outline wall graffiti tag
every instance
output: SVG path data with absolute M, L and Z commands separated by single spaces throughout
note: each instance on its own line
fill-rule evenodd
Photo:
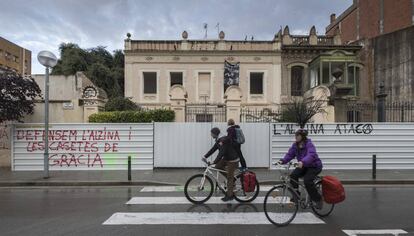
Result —
M 72 129 L 52 130 L 49 131 L 49 162 L 50 166 L 71 167 L 85 166 L 90 167 L 104 167 L 104 160 L 103 156 L 107 153 L 117 153 L 119 150 L 119 143 L 123 137 L 124 140 L 131 140 L 131 129 L 121 137 L 119 130 L 110 130 L 105 127 L 100 129 L 88 130 L 76 130 Z M 25 144 L 25 150 L 29 153 L 43 153 L 45 148 L 45 134 L 44 130 L 16 130 L 16 140 Z
M 369 135 L 373 133 L 374 129 L 372 124 L 366 123 L 356 124 L 352 123 L 348 124 L 347 122 L 343 124 L 333 124 L 335 125 L 327 124 L 307 124 L 304 128 L 308 131 L 309 135 L 325 135 L 323 134 L 332 135 Z M 300 127 L 293 124 L 280 124 L 276 123 L 272 125 L 272 131 L 273 136 L 280 135 L 291 135 L 295 134 L 295 131 Z M 328 128 L 325 126 L 335 126 L 332 128 Z

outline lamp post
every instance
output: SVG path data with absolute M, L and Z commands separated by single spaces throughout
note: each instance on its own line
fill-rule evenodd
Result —
M 45 80 L 45 123 L 44 128 L 45 132 L 44 137 L 44 174 L 43 178 L 49 178 L 49 159 L 48 161 L 49 155 L 49 120 L 49 68 L 53 68 L 57 63 L 57 58 L 52 52 L 46 51 L 41 51 L 40 53 L 39 51 L 37 58 L 40 63 L 41 64 L 46 67 Z

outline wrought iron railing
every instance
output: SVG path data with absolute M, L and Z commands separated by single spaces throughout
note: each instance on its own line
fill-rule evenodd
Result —
M 185 111 L 186 122 L 226 122 L 226 109 L 225 105 L 221 104 L 188 104 Z
M 414 122 L 414 102 L 403 102 L 396 102 L 386 103 L 384 107 L 385 113 L 385 122 Z M 373 103 L 351 103 L 353 102 L 347 104 L 347 122 L 376 122 L 378 117 L 377 110 L 377 104 Z
M 241 122 L 250 123 L 265 123 L 278 122 L 280 117 L 280 110 L 271 109 L 267 108 L 261 109 L 256 109 L 242 108 L 240 114 L 240 120 Z

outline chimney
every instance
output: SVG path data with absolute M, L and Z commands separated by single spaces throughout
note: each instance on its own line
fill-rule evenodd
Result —
M 330 23 L 333 23 L 336 19 L 336 13 L 335 15 L 334 13 L 330 15 Z

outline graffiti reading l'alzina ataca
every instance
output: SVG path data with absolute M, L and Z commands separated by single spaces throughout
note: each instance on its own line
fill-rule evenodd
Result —
M 82 165 L 84 166 L 91 167 L 98 166 L 103 167 L 104 163 L 101 156 L 105 153 L 117 153 L 119 147 L 120 135 L 118 130 L 107 130 L 105 126 L 102 130 L 49 130 L 49 161 L 51 166 L 69 167 L 73 166 L 77 167 Z M 43 152 L 45 148 L 45 134 L 44 130 L 17 130 L 16 137 L 17 141 L 23 141 L 27 143 L 26 148 L 27 152 L 31 153 L 36 152 Z M 127 136 L 128 140 L 131 140 L 131 127 Z

